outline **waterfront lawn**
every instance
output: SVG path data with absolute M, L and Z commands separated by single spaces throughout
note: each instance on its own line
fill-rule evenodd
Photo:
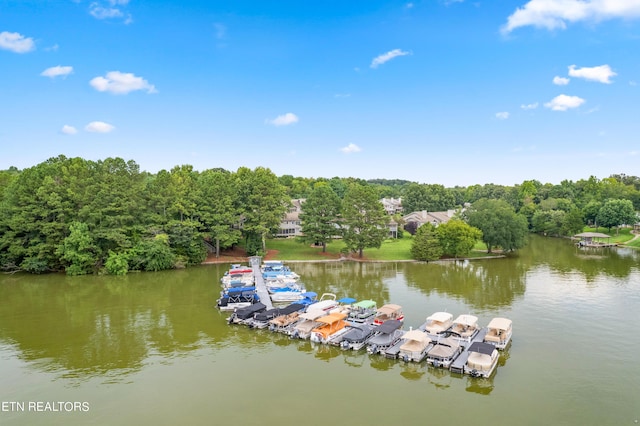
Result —
M 267 240 L 267 250 L 277 250 L 273 257 L 278 260 L 318 260 L 339 259 L 341 251 L 345 248 L 343 240 L 336 240 L 328 244 L 326 252 L 323 255 L 321 247 L 315 247 L 308 244 L 302 243 L 297 239 L 289 238 L 291 239 L 273 239 Z M 373 248 L 365 249 L 363 255 L 363 260 L 412 260 L 410 251 L 412 239 L 411 237 L 405 237 L 400 239 L 390 239 L 383 241 L 380 249 Z M 357 254 L 351 256 L 357 260 Z

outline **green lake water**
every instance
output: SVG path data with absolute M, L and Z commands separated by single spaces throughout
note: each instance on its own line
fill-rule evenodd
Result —
M 266 331 L 226 325 L 227 314 L 214 309 L 220 290 L 219 279 L 230 265 L 211 265 L 157 273 L 130 274 L 125 277 L 4 274 L 0 278 L 0 425 L 174 425 L 238 424 L 243 425 L 425 425 L 635 425 L 640 419 L 640 252 L 628 249 L 582 250 L 565 240 L 532 238 L 528 247 L 512 258 L 423 264 L 403 263 L 290 263 L 309 290 L 377 301 L 378 305 L 391 302 L 404 306 L 406 327 L 417 327 L 434 311 L 475 314 L 483 327 L 496 315 L 513 319 L 514 341 L 502 355 L 496 372 L 491 379 L 470 378 L 420 364 L 411 364 L 299 341 Z

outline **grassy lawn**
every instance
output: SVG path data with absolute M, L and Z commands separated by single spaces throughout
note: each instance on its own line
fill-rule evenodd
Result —
M 342 240 L 337 240 L 327 245 L 327 253 L 323 254 L 321 247 L 314 247 L 307 244 L 300 243 L 297 239 L 271 239 L 267 241 L 267 250 L 277 250 L 274 258 L 280 260 L 319 260 L 336 259 L 340 258 L 340 252 L 345 246 Z M 401 239 L 395 239 L 385 240 L 382 244 L 380 249 L 371 248 L 364 250 L 364 259 L 369 260 L 410 260 L 411 256 L 410 251 L 412 238 L 406 237 Z
M 267 250 L 273 250 L 278 251 L 269 255 L 269 259 L 280 260 L 327 260 L 340 258 L 340 252 L 345 246 L 342 240 L 337 240 L 327 245 L 327 251 L 323 255 L 321 247 L 315 247 L 300 242 L 296 239 L 271 239 L 267 241 Z M 411 252 L 411 248 L 413 237 L 409 236 L 398 239 L 389 239 L 384 241 L 379 249 L 373 248 L 365 249 L 363 255 L 363 260 L 380 261 L 391 261 L 412 260 Z M 486 245 L 480 242 L 476 245 L 471 253 L 466 257 L 470 258 L 487 256 Z M 356 253 L 352 257 L 357 259 Z M 491 255 L 499 255 L 499 253 L 495 253 Z
M 292 238 L 290 239 L 271 239 L 267 240 L 266 245 L 268 251 L 273 250 L 278 251 L 273 257 L 278 260 L 319 260 L 336 259 L 340 258 L 340 251 L 344 246 L 343 242 L 339 240 L 331 243 L 327 245 L 327 249 L 325 254 L 322 253 L 322 248 L 299 242 L 297 239 Z

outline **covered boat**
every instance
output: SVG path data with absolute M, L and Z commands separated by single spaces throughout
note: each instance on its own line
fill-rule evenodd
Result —
M 316 320 L 320 324 L 312 330 L 310 337 L 310 341 L 317 343 L 328 343 L 330 339 L 335 338 L 340 335 L 345 333 L 347 330 L 348 323 L 344 320 L 348 317 L 343 313 L 333 313 L 328 315 L 321 317 Z
M 236 308 L 228 319 L 228 324 L 246 324 L 252 320 L 253 320 L 254 316 L 255 315 L 266 310 L 266 306 L 260 302 L 258 302 L 245 307 Z
M 259 301 L 259 298 L 256 292 L 256 288 L 252 286 L 250 287 L 244 287 L 230 288 L 223 291 L 217 302 L 217 306 L 222 310 L 232 311 L 238 308 L 248 306 Z
M 484 342 L 494 345 L 498 349 L 505 349 L 512 337 L 512 321 L 505 318 L 496 317 L 491 320 L 487 327 L 487 332 L 484 338 Z
M 338 307 L 340 305 L 336 299 L 336 295 L 332 293 L 324 293 L 321 297 L 319 301 L 311 304 L 307 307 L 307 312 L 316 311 L 320 311 L 326 313 L 328 313 Z
M 478 318 L 472 315 L 463 314 L 458 316 L 453 322 L 452 326 L 449 330 L 453 336 L 453 337 L 457 339 L 461 344 L 466 345 L 470 344 L 472 340 L 479 331 L 480 329 L 477 322 Z
M 308 339 L 313 329 L 320 325 L 318 319 L 327 315 L 327 313 L 322 310 L 313 310 L 309 311 L 307 308 L 307 311 L 299 315 L 298 322 L 294 325 L 290 331 L 291 338 Z
M 412 361 L 415 362 L 419 362 L 423 361 L 427 354 L 427 351 L 432 347 L 431 340 L 424 331 L 418 330 L 410 330 L 402 336 L 403 343 L 400 347 L 398 357 L 406 362 Z
M 367 343 L 367 352 L 371 354 L 383 353 L 390 347 L 399 341 L 404 333 L 405 332 L 401 329 L 403 324 L 400 320 L 388 320 L 381 325 L 376 327 L 374 334 Z
M 350 328 L 342 337 L 340 344 L 342 349 L 346 349 L 359 350 L 364 347 L 369 339 L 373 334 L 377 327 L 366 323 L 355 323 Z
M 451 327 L 453 323 L 453 315 L 447 312 L 436 312 L 426 318 L 426 322 L 420 328 L 424 330 L 431 335 L 436 335 L 441 333 L 445 331 Z
M 457 339 L 450 337 L 441 338 L 433 342 L 433 346 L 427 351 L 427 363 L 436 367 L 449 368 L 452 362 L 459 356 L 463 349 Z
M 256 328 L 260 329 L 265 328 L 269 325 L 269 321 L 279 316 L 292 314 L 294 312 L 298 312 L 304 309 L 306 305 L 297 303 L 293 303 L 281 308 L 274 308 L 260 312 L 255 314 L 252 320 L 247 324 L 252 328 Z
M 466 362 L 464 366 L 464 373 L 472 376 L 473 377 L 490 377 L 497 365 L 499 357 L 499 354 L 495 346 L 491 344 L 483 342 L 473 342 L 468 349 L 469 354 Z
M 396 304 L 386 304 L 381 307 L 377 309 L 374 319 L 374 324 L 380 325 L 389 320 L 396 320 L 402 322 L 404 319 L 404 315 L 401 306 Z
M 372 300 L 363 300 L 352 304 L 348 319 L 351 322 L 362 323 L 373 319 L 377 311 L 377 303 Z
M 304 298 L 304 294 L 306 293 L 306 289 L 302 285 L 298 284 L 291 284 L 285 287 L 273 289 L 270 288 L 268 289 L 271 294 L 271 298 L 273 302 L 292 302 L 300 300 Z

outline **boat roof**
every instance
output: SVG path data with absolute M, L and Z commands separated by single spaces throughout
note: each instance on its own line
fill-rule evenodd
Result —
M 427 317 L 427 321 L 432 321 L 445 322 L 453 319 L 453 315 L 447 312 L 436 312 L 431 315 L 431 316 Z
M 420 342 L 425 342 L 430 341 L 430 340 L 426 334 L 420 330 L 408 330 L 402 337 L 403 339 L 408 340 L 412 340 Z
M 255 291 L 256 288 L 253 286 L 249 287 L 235 287 L 229 288 L 224 291 L 227 293 L 238 293 Z
M 371 300 L 363 300 L 354 304 L 353 306 L 356 307 L 365 309 L 370 308 L 374 308 L 378 305 L 377 304 L 375 301 Z
M 333 307 L 337 304 L 335 300 L 321 300 L 323 301 L 315 302 L 308 306 L 307 311 L 319 311 L 324 312 L 325 309 L 328 309 Z
M 253 270 L 251 269 L 233 269 L 229 271 L 230 276 L 231 275 L 244 274 L 248 274 L 253 272 Z
M 381 307 L 377 309 L 377 312 L 383 314 L 390 314 L 397 311 L 399 311 L 403 308 L 399 305 L 395 304 L 386 304 Z
M 459 324 L 461 324 L 469 326 L 475 326 L 477 323 L 478 318 L 472 315 L 462 314 L 457 317 L 454 321 L 454 323 Z
M 237 317 L 242 318 L 247 318 L 253 314 L 255 313 L 266 309 L 266 306 L 260 302 L 257 302 L 257 303 L 244 307 L 236 309 L 235 313 Z
M 344 297 L 346 298 L 342 298 L 336 301 L 339 303 L 344 304 L 352 304 L 357 301 L 356 300 L 356 299 L 348 297 Z
M 491 355 L 496 348 L 492 345 L 488 343 L 475 341 L 471 344 L 468 349 L 469 352 L 476 352 L 487 355 Z
M 300 319 L 309 320 L 315 320 L 327 314 L 324 311 L 320 310 L 312 310 L 314 311 L 309 311 L 301 314 L 299 317 Z
M 283 264 L 283 261 L 277 260 L 265 260 L 264 259 L 263 264 L 268 265 L 278 265 Z
M 330 324 L 343 320 L 347 317 L 347 315 L 343 313 L 334 313 L 327 315 L 317 319 L 317 321 L 326 324 Z
M 287 315 L 301 310 L 305 308 L 306 305 L 299 303 L 293 303 L 291 304 L 279 309 L 281 315 Z
M 317 293 L 311 291 L 307 291 L 302 293 L 301 296 L 306 298 L 313 299 L 317 297 Z
M 512 325 L 512 321 L 508 319 L 499 317 L 497 317 L 492 319 L 489 323 L 487 327 L 492 329 L 505 330 L 506 330 L 510 329 Z
M 387 320 L 382 324 L 377 327 L 377 331 L 384 334 L 390 334 L 396 330 L 400 329 L 401 328 L 403 324 L 401 321 L 397 320 Z

